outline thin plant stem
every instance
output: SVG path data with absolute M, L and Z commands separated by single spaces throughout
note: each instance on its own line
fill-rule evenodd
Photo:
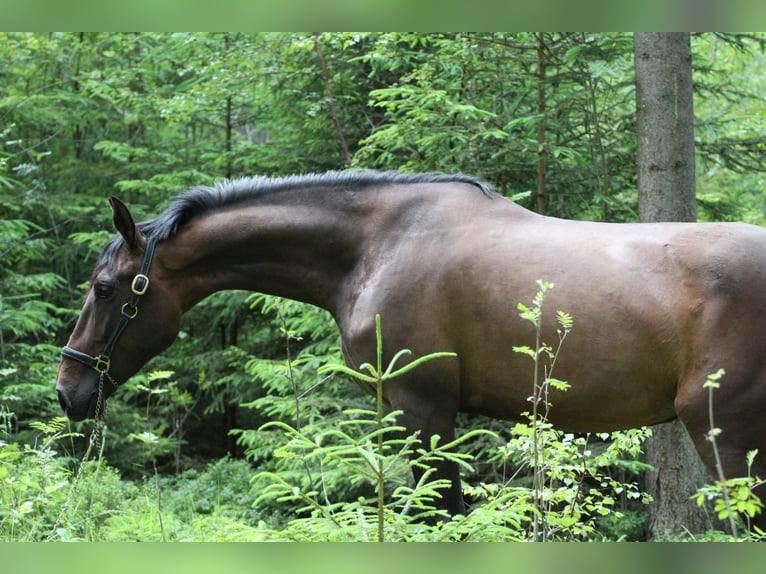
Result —
M 737 536 L 737 529 L 732 510 L 729 494 L 729 490 L 727 486 L 719 451 L 717 447 L 716 437 L 720 430 L 715 427 L 714 420 L 714 402 L 713 400 L 714 390 L 719 387 L 718 379 L 725 373 L 721 370 L 717 373 L 709 376 L 705 384 L 708 389 L 708 411 L 710 427 L 707 437 L 711 444 L 715 460 L 718 479 L 722 486 L 724 502 L 727 513 L 729 524 L 735 539 Z
M 382 334 L 380 320 L 380 315 L 376 313 L 376 336 L 377 360 L 376 403 L 376 418 L 378 466 L 377 473 L 377 528 L 378 542 L 384 542 L 385 535 L 384 528 L 384 511 L 385 507 L 384 492 L 384 477 L 383 462 L 384 458 L 383 437 L 381 430 L 383 427 L 383 373 L 382 356 L 383 352 L 382 339 Z
M 541 320 L 542 310 L 540 306 L 536 319 L 535 324 L 536 333 L 534 355 L 533 388 L 533 406 L 532 413 L 533 435 L 533 498 L 535 511 L 532 518 L 532 528 L 533 540 L 537 541 L 539 536 L 540 522 L 539 512 L 540 510 L 541 492 L 543 487 L 541 463 L 541 450 L 539 442 L 539 433 L 538 404 L 540 397 L 539 375 L 541 338 Z
M 301 417 L 301 406 L 300 401 L 301 397 L 295 377 L 293 367 L 291 341 L 294 337 L 289 331 L 287 327 L 287 320 L 280 306 L 276 306 L 280 321 L 280 325 L 285 337 L 287 373 L 287 378 L 290 382 L 293 393 L 295 405 L 295 410 L 296 428 L 299 432 L 302 430 Z M 313 491 L 316 487 L 312 473 L 306 457 L 302 454 L 302 460 L 307 477 Z M 323 491 L 325 495 L 325 501 L 329 504 L 327 497 L 326 489 L 323 482 Z

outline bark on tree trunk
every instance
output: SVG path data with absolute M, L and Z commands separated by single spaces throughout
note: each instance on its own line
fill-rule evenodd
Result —
M 639 219 L 644 222 L 665 221 L 696 221 L 695 158 L 694 147 L 690 34 L 686 33 L 635 33 L 634 38 L 634 60 L 636 80 L 638 189 L 639 197 Z M 710 479 L 683 425 L 679 420 L 653 427 L 654 435 L 646 445 L 647 460 L 656 470 L 646 473 L 646 489 L 655 498 L 648 510 L 647 530 L 651 539 L 661 537 L 669 533 L 702 532 L 714 526 L 709 517 L 690 500 L 693 493 Z
M 537 36 L 538 38 L 537 51 L 537 110 L 538 116 L 537 137 L 538 151 L 537 174 L 537 212 L 542 215 L 546 215 L 548 210 L 548 200 L 546 186 L 546 164 L 547 160 L 546 139 L 546 96 L 545 91 L 546 73 L 545 52 L 544 33 L 540 32 Z
M 641 221 L 696 221 L 696 195 L 690 37 L 688 33 L 635 33 L 634 38 L 634 55 L 636 83 L 638 188 L 639 194 L 639 217 Z

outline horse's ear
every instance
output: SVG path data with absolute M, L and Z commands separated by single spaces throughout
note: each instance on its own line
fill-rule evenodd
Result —
M 144 235 L 136 225 L 132 216 L 127 206 L 117 197 L 111 196 L 109 200 L 113 214 L 113 222 L 115 229 L 119 232 L 130 249 L 133 250 L 139 249 L 144 250 L 146 246 L 146 239 Z

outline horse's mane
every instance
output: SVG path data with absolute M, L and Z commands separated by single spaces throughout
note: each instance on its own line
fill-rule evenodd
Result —
M 391 171 L 330 171 L 324 173 L 273 177 L 259 176 L 220 181 L 210 186 L 196 186 L 176 196 L 165 210 L 157 218 L 137 224 L 143 233 L 159 242 L 173 236 L 184 223 L 200 215 L 231 206 L 265 195 L 287 190 L 327 188 L 331 189 L 368 188 L 383 185 L 431 183 L 464 183 L 475 185 L 488 197 L 498 196 L 491 185 L 477 177 L 463 174 L 417 173 L 403 173 Z M 113 260 L 122 244 L 122 238 L 118 235 L 105 248 L 99 263 L 108 263 Z

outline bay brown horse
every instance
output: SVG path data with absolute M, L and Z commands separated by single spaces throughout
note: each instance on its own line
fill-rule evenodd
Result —
M 463 410 L 510 420 L 529 408 L 531 361 L 511 348 L 531 342 L 530 326 L 517 315 L 516 303 L 533 299 L 539 278 L 556 284 L 545 304 L 570 313 L 576 322 L 557 364 L 557 377 L 571 383 L 571 389 L 556 396 L 549 418 L 559 429 L 597 433 L 682 419 L 708 469 L 715 465 L 706 433 L 709 429 L 706 377 L 722 368 L 727 372 L 715 397 L 715 424 L 723 430 L 717 440 L 727 478 L 746 474 L 745 452 L 759 448 L 753 473 L 766 477 L 766 230 L 751 225 L 727 223 L 608 224 L 563 220 L 534 214 L 493 192 L 489 185 L 471 176 L 372 172 L 332 172 L 320 175 L 243 179 L 194 189 L 178 196 L 157 219 L 136 225 L 126 205 L 112 198 L 114 226 L 120 234 L 106 247 L 93 272 L 80 316 L 63 354 L 56 387 L 61 405 L 72 420 L 96 416 L 97 404 L 175 340 L 183 313 L 207 296 L 224 289 L 246 289 L 304 301 L 329 310 L 340 331 L 346 361 L 352 366 L 375 361 L 375 314 L 381 314 L 386 350 L 412 349 L 414 357 L 449 350 L 458 356 L 432 361 L 387 384 L 384 395 L 393 408 L 403 410 L 401 421 L 409 430 L 453 440 L 456 413 Z M 440 502 L 449 513 L 464 513 L 457 466 L 445 464 L 436 472 L 453 483 Z M 556 339 L 552 312 L 544 327 L 544 339 Z

